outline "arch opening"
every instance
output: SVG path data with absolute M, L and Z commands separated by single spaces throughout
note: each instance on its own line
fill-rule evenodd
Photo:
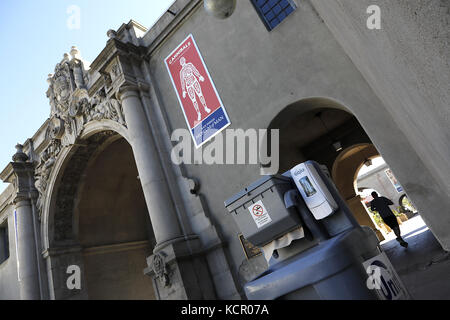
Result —
M 336 186 L 342 197 L 346 202 L 359 224 L 369 226 L 374 230 L 381 241 L 385 239 L 385 235 L 368 210 L 366 205 L 357 188 L 357 180 L 358 172 L 380 154 L 373 144 L 370 138 L 354 114 L 342 105 L 329 99 L 321 98 L 311 98 L 299 101 L 286 107 L 271 122 L 268 129 L 279 129 L 280 143 L 279 147 L 280 161 L 279 173 L 283 173 L 299 163 L 309 160 L 313 160 L 327 167 Z
M 49 245 L 53 249 L 79 248 L 72 253 L 62 256 L 53 257 L 56 265 L 61 265 L 61 270 L 52 269 L 55 298 L 70 298 L 75 292 L 69 292 L 56 280 L 65 269 L 65 264 L 75 264 L 80 266 L 82 275 L 82 287 L 80 297 L 86 299 L 155 299 L 152 279 L 142 273 L 146 265 L 146 257 L 150 256 L 155 245 L 155 239 L 131 147 L 123 137 L 112 131 L 102 131 L 95 134 L 79 142 L 63 165 L 60 176 L 57 180 L 56 191 L 51 207 L 49 218 Z
M 373 200 L 371 193 L 374 191 L 390 199 L 394 204 L 391 208 L 396 216 L 400 225 L 407 220 L 416 216 L 419 213 L 409 199 L 402 186 L 397 179 L 392 171 L 382 157 L 379 155 L 370 159 L 369 165 L 364 164 L 358 169 L 354 184 L 356 193 L 360 196 L 363 203 L 376 224 L 382 232 L 385 238 L 393 238 L 394 236 L 390 227 L 384 223 L 378 213 L 371 211 L 369 202 Z

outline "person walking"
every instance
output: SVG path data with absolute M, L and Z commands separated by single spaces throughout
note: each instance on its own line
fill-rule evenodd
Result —
M 393 202 L 389 199 L 383 196 L 380 197 L 377 192 L 371 192 L 373 199 L 370 203 L 371 209 L 373 211 L 377 211 L 380 215 L 383 220 L 394 232 L 397 237 L 396 239 L 400 244 L 402 246 L 406 248 L 408 244 L 401 236 L 400 228 L 396 217 L 389 207 L 389 205 L 393 205 Z

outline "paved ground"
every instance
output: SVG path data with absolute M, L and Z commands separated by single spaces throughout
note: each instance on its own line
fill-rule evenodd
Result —
M 386 239 L 381 244 L 403 282 L 409 291 L 413 299 L 441 299 L 450 300 L 450 253 L 443 250 L 423 221 L 420 216 L 416 216 L 403 223 L 400 227 L 403 237 L 409 244 L 408 248 L 401 247 L 395 239 L 395 235 L 391 232 Z

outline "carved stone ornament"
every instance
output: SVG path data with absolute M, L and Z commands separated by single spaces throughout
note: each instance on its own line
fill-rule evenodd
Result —
M 121 71 L 120 69 L 120 65 L 116 63 L 116 64 L 113 65 L 111 69 L 111 76 L 112 80 L 113 80 L 120 76 Z
M 68 113 L 70 117 L 74 117 L 81 116 L 85 110 L 87 110 L 89 106 L 89 99 L 85 97 L 84 97 L 79 100 L 70 104 Z
M 152 269 L 154 273 L 156 278 L 166 287 L 170 285 L 170 280 L 167 263 L 166 265 L 163 255 L 161 253 L 157 253 L 153 255 L 152 265 Z
M 54 74 L 49 74 L 48 82 L 49 84 L 49 89 L 47 92 L 47 96 L 50 101 L 51 110 L 51 114 L 60 117 L 67 111 L 69 104 L 69 100 L 71 93 L 71 79 L 70 75 L 71 73 L 69 61 L 69 56 L 65 53 L 63 60 L 56 65 Z
M 49 127 L 47 133 L 47 139 L 60 139 L 64 147 L 73 144 L 82 132 L 84 126 L 91 121 L 99 121 L 103 119 L 107 119 L 115 121 L 124 126 L 126 126 L 122 108 L 120 102 L 113 98 L 107 99 L 105 88 L 101 88 L 93 97 L 89 97 L 85 85 L 88 80 L 88 73 L 85 69 L 78 50 L 72 46 L 71 57 L 66 53 L 61 62 L 56 65 L 54 74 L 50 74 L 48 79 L 49 87 L 47 94 L 51 108 Z
M 48 183 L 48 179 L 50 175 L 52 169 L 58 155 L 62 148 L 60 141 L 57 139 L 52 139 L 51 142 L 43 152 L 42 152 L 40 161 L 36 167 L 35 172 L 35 186 L 38 192 L 38 196 L 36 206 L 39 212 L 39 220 L 41 217 L 42 209 L 45 192 L 47 188 Z
M 36 177 L 36 188 L 39 193 L 37 205 L 39 210 L 42 208 L 45 191 L 47 187 L 47 181 L 61 148 L 75 144 L 80 136 L 86 124 L 92 121 L 99 121 L 106 119 L 114 121 L 125 127 L 126 124 L 121 104 L 117 99 L 107 97 L 105 88 L 101 88 L 93 97 L 89 97 L 85 84 L 88 83 L 89 77 L 88 71 L 84 67 L 83 61 L 81 60 L 79 51 L 72 46 L 71 55 L 65 54 L 61 62 L 56 65 L 54 74 L 50 74 L 47 80 L 49 85 L 47 95 L 51 109 L 50 116 L 46 133 L 46 139 L 50 142 L 41 155 L 41 159 L 36 168 L 35 179 Z
M 63 120 L 55 116 L 56 117 L 54 117 L 50 119 L 47 131 L 47 138 L 54 139 L 61 139 L 64 133 L 65 128 L 65 124 Z
M 119 101 L 113 98 L 107 99 L 106 94 L 104 89 L 101 89 L 94 95 L 87 107 L 86 114 L 86 121 L 88 122 L 94 120 L 98 121 L 103 119 L 107 119 L 115 121 L 124 126 L 126 125 L 123 113 L 122 107 Z

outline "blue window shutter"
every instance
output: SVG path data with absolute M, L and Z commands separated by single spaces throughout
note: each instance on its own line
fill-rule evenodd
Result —
M 250 0 L 257 11 L 260 17 L 269 31 L 273 29 L 280 23 L 290 14 L 296 9 L 296 6 L 292 0 Z

